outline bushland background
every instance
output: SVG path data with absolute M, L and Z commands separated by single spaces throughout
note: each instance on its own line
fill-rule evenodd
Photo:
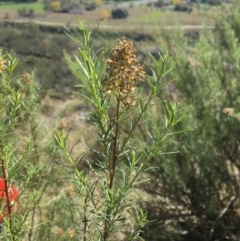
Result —
M 177 61 L 171 77 L 176 77 L 176 81 L 166 85 L 159 94 L 162 99 L 169 99 L 184 106 L 191 106 L 188 115 L 177 128 L 194 129 L 178 136 L 166 149 L 179 151 L 174 154 L 162 156 L 153 160 L 155 168 L 148 172 L 150 179 L 149 183 L 139 187 L 141 197 L 145 196 L 140 207 L 148 212 L 148 218 L 155 221 L 146 226 L 141 236 L 147 240 L 180 240 L 184 241 L 223 240 L 240 240 L 239 226 L 240 210 L 239 182 L 240 166 L 239 154 L 240 130 L 239 126 L 240 54 L 240 1 L 232 2 L 214 1 L 199 2 L 161 1 L 93 1 L 67 2 L 63 1 L 9 2 L 0 2 L 0 45 L 5 52 L 9 52 L 20 59 L 18 73 L 35 71 L 35 78 L 40 87 L 38 93 L 39 110 L 37 114 L 40 123 L 44 123 L 44 131 L 47 133 L 41 143 L 44 147 L 38 161 L 44 163 L 51 159 L 54 164 L 49 174 L 41 178 L 47 180 L 48 185 L 38 207 L 37 217 L 42 223 L 27 240 L 77 240 L 73 228 L 68 226 L 72 216 L 68 206 L 68 198 L 73 188 L 65 179 L 65 172 L 55 168 L 56 164 L 64 165 L 64 161 L 54 157 L 54 149 L 46 147 L 47 140 L 52 138 L 50 130 L 63 119 L 71 132 L 69 147 L 81 139 L 74 151 L 76 155 L 93 144 L 87 125 L 76 117 L 84 114 L 90 109 L 83 99 L 74 93 L 77 89 L 77 78 L 71 73 L 65 59 L 65 54 L 77 54 L 77 46 L 64 32 L 63 24 L 70 29 L 75 36 L 82 36 L 76 26 L 78 17 L 82 20 L 92 19 L 93 27 L 100 20 L 100 26 L 94 47 L 96 50 L 104 46 L 112 47 L 117 39 L 123 36 L 134 43 L 139 61 L 145 64 L 145 71 L 151 75 L 151 62 L 148 56 L 149 52 L 157 57 L 157 52 L 168 53 Z M 112 10 L 120 9 L 120 19 L 112 14 Z M 19 130 L 19 135 L 26 136 L 27 130 Z M 152 115 L 159 115 L 158 111 Z M 143 130 L 143 137 L 147 130 Z M 144 83 L 140 86 L 144 89 Z

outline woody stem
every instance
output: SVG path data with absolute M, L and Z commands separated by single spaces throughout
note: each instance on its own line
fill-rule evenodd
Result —
M 115 133 L 113 139 L 112 159 L 112 163 L 110 167 L 110 172 L 109 176 L 110 178 L 108 187 L 110 191 L 113 189 L 113 186 L 115 174 L 116 165 L 118 156 L 117 150 L 117 146 L 119 127 L 119 113 L 120 105 L 120 101 L 118 98 L 117 103 L 117 107 L 116 120 Z M 110 215 L 112 204 L 113 198 L 113 194 L 111 193 L 113 192 L 109 192 L 110 201 L 110 205 L 107 210 L 106 217 L 105 225 L 104 230 L 104 239 L 105 241 L 108 240 L 110 232 L 109 228 L 110 220 Z

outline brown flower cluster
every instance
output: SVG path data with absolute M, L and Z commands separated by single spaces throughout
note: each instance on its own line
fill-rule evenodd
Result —
M 27 72 L 23 72 L 22 77 L 21 75 L 22 79 L 21 80 L 24 85 L 30 85 L 31 84 L 31 80 L 30 76 Z
M 230 116 L 234 116 L 235 112 L 234 114 L 234 109 L 232 108 L 227 107 L 223 109 L 223 113 L 224 113 Z
M 132 49 L 133 45 L 132 42 L 128 42 L 123 37 L 122 40 L 118 40 L 119 45 L 115 46 L 112 50 L 111 58 L 107 60 L 108 67 L 107 70 L 107 76 L 103 82 L 104 86 L 104 90 L 108 93 L 112 93 L 126 106 L 135 106 L 138 104 L 134 97 L 136 97 L 134 93 L 136 89 L 135 85 L 137 81 L 144 81 L 145 72 L 143 70 L 143 65 L 139 64 L 137 60 L 135 55 L 136 51 Z
M 0 73 L 2 73 L 6 68 L 6 64 L 5 66 L 6 61 L 2 58 L 0 58 Z

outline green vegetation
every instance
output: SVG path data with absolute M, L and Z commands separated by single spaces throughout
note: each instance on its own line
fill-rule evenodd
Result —
M 59 27 L 40 26 L 33 24 L 1 27 L 0 44 L 4 42 L 4 51 L 14 49 L 10 55 L 1 51 L 0 64 L 1 85 L 0 92 L 0 148 L 1 154 L 0 189 L 0 236 L 1 240 L 37 241 L 98 240 L 124 240 L 225 241 L 237 241 L 240 236 L 239 226 L 240 212 L 239 203 L 240 147 L 239 123 L 240 61 L 240 0 L 231 5 L 224 5 L 210 9 L 214 20 L 214 30 L 204 29 L 197 32 L 184 32 L 179 25 L 171 29 L 154 30 L 151 34 L 145 30 L 135 32 L 99 31 L 95 36 L 95 29 L 90 29 L 80 22 L 80 29 L 64 30 Z M 19 62 L 13 57 L 16 53 L 22 58 Z M 138 52 L 133 51 L 131 39 Z M 30 73 L 20 72 L 25 69 Z M 145 53 L 151 51 L 150 56 Z
M 154 11 L 150 11 L 146 13 L 135 19 L 136 22 L 143 22 L 150 23 L 154 21 L 161 21 L 163 16 L 163 12 L 156 10 Z
M 0 3 L 0 8 L 1 10 L 10 11 L 19 11 L 17 10 L 25 8 L 26 10 L 30 9 L 34 10 L 35 13 L 43 13 L 44 11 L 44 6 L 42 2 L 26 3 L 9 3 L 5 2 L 7 3 Z
M 171 70 L 171 63 L 167 54 L 158 60 L 150 56 L 155 67 L 153 71 L 154 77 L 146 77 L 142 65 L 138 63 L 132 43 L 122 38 L 112 51 L 111 56 L 107 61 L 106 50 L 102 48 L 96 53 L 92 51 L 93 39 L 89 28 L 80 23 L 80 29 L 83 35 L 82 42 L 73 36 L 69 35 L 78 45 L 78 56 L 74 55 L 74 61 L 67 57 L 70 68 L 79 80 L 83 91 L 79 91 L 79 95 L 85 98 L 90 108 L 86 115 L 86 120 L 92 125 L 98 147 L 95 153 L 95 142 L 90 153 L 78 153 L 77 158 L 71 153 L 75 145 L 69 149 L 68 144 L 69 131 L 63 119 L 54 132 L 55 144 L 49 140 L 45 143 L 40 135 L 43 134 L 38 118 L 39 110 L 39 90 L 37 85 L 34 81 L 34 76 L 25 72 L 20 76 L 15 76 L 14 71 L 18 62 L 9 55 L 0 55 L 0 69 L 1 79 L 0 106 L 1 116 L 0 127 L 1 131 L 0 140 L 2 181 L 1 202 L 1 218 L 0 223 L 2 240 L 22 240 L 27 234 L 29 240 L 65 240 L 69 238 L 88 240 L 111 240 L 120 235 L 129 240 L 134 240 L 140 237 L 143 228 L 148 222 L 146 213 L 139 210 L 138 198 L 132 196 L 133 191 L 149 179 L 143 175 L 151 166 L 151 162 L 155 156 L 164 154 L 165 145 L 175 133 L 171 130 L 182 119 L 178 105 L 162 100 L 156 96 L 163 84 L 162 80 Z M 165 120 L 166 124 L 162 124 L 161 131 L 157 125 L 150 135 L 152 141 L 146 146 L 139 138 L 137 142 L 134 138 L 140 124 L 142 128 L 149 123 L 155 124 L 155 120 L 150 114 L 156 106 L 161 106 L 165 111 Z M 67 188 L 66 183 L 71 183 L 72 187 L 52 206 L 46 204 L 52 197 L 48 195 L 55 190 L 47 190 L 51 182 L 60 184 L 63 180 L 57 178 L 56 173 L 66 172 L 61 178 L 66 179 L 64 188 Z M 54 237 L 53 230 L 45 228 L 55 224 L 61 230 L 67 230 L 67 236 Z M 68 216 L 64 215 L 65 220 L 59 222 L 58 214 L 60 209 L 64 208 L 68 202 Z M 136 86 L 147 79 L 148 90 L 136 92 Z M 26 144 L 20 140 L 21 136 L 16 136 L 17 131 L 23 131 L 27 139 Z M 21 212 L 13 212 L 18 203 Z M 80 165 L 85 161 L 85 168 L 81 170 Z M 61 185 L 56 191 L 61 191 Z M 69 226 L 65 227 L 65 221 Z M 35 230 L 40 225 L 39 229 Z
M 216 19 L 216 24 L 214 32 L 202 31 L 198 40 L 193 42 L 186 38 L 180 29 L 172 31 L 170 36 L 167 32 L 161 34 L 161 48 L 176 54 L 177 60 L 176 69 L 178 77 L 176 83 L 171 88 L 174 92 L 169 94 L 177 101 L 187 105 L 192 105 L 193 109 L 178 127 L 176 131 L 193 126 L 194 132 L 186 132 L 175 137 L 175 144 L 167 146 L 170 150 L 175 146 L 179 147 L 179 154 L 161 158 L 154 160 L 158 168 L 150 172 L 155 178 L 153 182 L 146 186 L 146 190 L 152 197 L 151 201 L 145 206 L 152 219 L 158 219 L 156 223 L 150 224 L 144 235 L 147 240 L 155 237 L 159 240 L 166 240 L 170 237 L 174 240 L 233 240 L 240 235 L 238 227 L 239 211 L 239 131 L 239 95 L 240 87 L 239 83 L 240 73 L 239 69 L 240 49 L 239 22 L 235 20 L 239 18 L 239 2 L 226 15 L 226 9 L 222 9 Z

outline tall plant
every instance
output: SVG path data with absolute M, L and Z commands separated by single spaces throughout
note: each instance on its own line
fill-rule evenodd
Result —
M 86 99 L 91 105 L 91 109 L 86 118 L 81 118 L 93 126 L 93 132 L 86 138 L 96 138 L 96 145 L 89 148 L 92 155 L 83 154 L 74 159 L 67 147 L 67 141 L 69 134 L 64 133 L 62 129 L 57 131 L 55 136 L 57 144 L 62 155 L 68 160 L 70 165 L 69 170 L 74 187 L 71 203 L 72 209 L 76 209 L 79 216 L 76 221 L 79 225 L 76 236 L 84 240 L 112 240 L 118 238 L 118 240 L 134 240 L 140 237 L 142 227 L 148 222 L 147 215 L 139 209 L 136 194 L 137 187 L 142 183 L 148 181 L 146 170 L 153 167 L 151 162 L 153 158 L 163 154 L 167 143 L 173 133 L 171 128 L 183 118 L 179 114 L 178 105 L 162 100 L 156 95 L 164 84 L 164 78 L 171 70 L 171 62 L 168 55 L 162 56 L 158 60 L 150 56 L 154 65 L 153 77 L 146 76 L 143 65 L 138 63 L 132 43 L 122 38 L 112 50 L 109 59 L 106 58 L 106 48 L 100 49 L 97 53 L 92 52 L 92 45 L 96 35 L 92 37 L 89 27 L 80 23 L 80 29 L 83 35 L 82 41 L 69 35 L 78 45 L 78 56 L 74 56 L 74 60 L 67 56 L 70 67 L 80 82 L 79 89 L 79 95 Z M 156 106 L 161 106 L 164 112 L 160 121 L 155 120 L 153 112 Z M 144 129 L 144 125 L 151 123 L 153 132 L 146 132 L 147 141 L 142 138 L 141 129 Z M 148 91 L 137 91 L 137 85 L 141 90 L 141 83 L 146 79 L 148 84 Z M 79 168 L 79 161 L 87 160 L 88 166 L 87 170 Z

